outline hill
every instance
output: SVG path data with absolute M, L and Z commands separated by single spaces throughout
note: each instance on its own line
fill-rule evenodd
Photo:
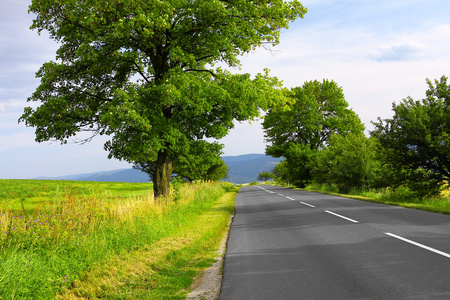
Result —
M 271 171 L 275 166 L 282 158 L 276 158 L 262 154 L 246 154 L 248 155 L 232 156 L 226 156 L 222 157 L 229 169 L 228 177 L 224 180 L 236 183 L 247 183 L 257 181 L 257 177 L 260 172 L 267 171 Z
M 224 156 L 222 157 L 229 169 L 228 177 L 224 180 L 239 184 L 242 183 L 247 183 L 255 181 L 259 173 L 265 171 L 269 171 L 282 159 L 269 156 L 263 154 L 246 154 L 248 155 L 232 156 Z M 127 169 L 121 169 L 117 170 L 91 173 L 87 173 L 54 177 L 39 177 L 33 179 L 62 180 L 91 181 L 116 182 L 149 182 L 149 177 L 147 174 L 132 168 Z

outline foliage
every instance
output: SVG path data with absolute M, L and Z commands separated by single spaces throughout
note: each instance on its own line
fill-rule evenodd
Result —
M 286 159 L 287 176 L 287 180 L 292 184 L 297 187 L 302 188 L 311 182 L 312 178 L 311 170 L 313 165 L 316 158 L 317 150 L 311 149 L 309 145 L 303 144 L 291 143 L 288 148 L 285 154 Z
M 145 194 L 141 189 L 134 190 L 136 184 L 109 183 L 112 191 L 116 186 L 118 193 L 113 197 L 105 197 L 105 192 L 94 183 L 88 182 L 72 184 L 86 187 L 78 190 L 67 189 L 68 193 L 50 194 L 54 182 L 46 181 L 35 181 L 46 194 L 35 209 L 28 209 L 25 215 L 20 209 L 14 210 L 7 209 L 8 203 L 14 199 L 2 198 L 0 204 L 0 298 L 11 299 L 52 299 L 59 293 L 75 287 L 77 282 L 87 279 L 87 273 L 96 269 L 104 270 L 111 260 L 129 259 L 138 260 L 151 254 L 143 252 L 156 243 L 167 238 L 173 242 L 173 237 L 179 235 L 186 241 L 186 232 L 200 233 L 195 225 L 200 215 L 211 208 L 219 197 L 229 190 L 229 183 L 213 184 L 208 183 L 183 185 L 179 190 L 181 196 L 177 204 L 160 198 L 158 202 L 154 201 L 151 185 L 147 184 Z M 148 279 L 133 276 L 148 276 L 154 272 L 142 274 L 133 266 L 126 270 L 109 274 L 108 279 L 113 282 L 130 277 L 146 281 Z M 23 186 L 27 181 L 8 181 L 12 188 Z M 97 281 L 101 286 L 94 290 L 103 293 L 106 287 L 103 282 Z M 166 256 L 160 256 L 157 261 L 164 260 Z M 143 262 L 138 262 L 138 268 L 142 268 Z M 215 223 L 215 218 L 207 223 Z M 121 284 L 110 289 L 117 289 Z M 154 284 L 160 279 L 152 280 Z M 191 278 L 196 274 L 190 274 Z
M 333 81 L 324 80 L 322 82 L 316 81 L 305 82 L 303 86 L 294 88 L 289 93 L 292 103 L 288 108 L 277 107 L 269 110 L 264 120 L 263 124 L 266 140 L 272 144 L 266 147 L 266 154 L 276 157 L 285 157 L 286 162 L 284 166 L 287 170 L 282 177 L 299 187 L 303 187 L 311 181 L 311 167 L 315 159 L 316 152 L 328 145 L 330 138 L 333 134 L 361 133 L 364 128 L 359 118 L 352 110 L 348 108 L 348 104 L 344 97 L 343 90 Z
M 260 172 L 258 175 L 257 180 L 260 181 L 268 181 L 272 179 L 273 178 L 273 174 L 272 173 L 268 171 L 263 171 L 265 172 Z
M 273 168 L 272 173 L 276 182 L 281 184 L 287 182 L 289 177 L 289 172 L 287 163 L 286 159 L 283 159 Z
M 200 141 L 196 143 L 197 147 L 191 149 L 191 151 L 185 156 L 178 156 L 175 161 L 174 173 L 190 181 L 199 180 L 210 180 L 217 181 L 227 177 L 228 172 L 228 168 L 220 157 L 222 146 L 216 143 L 208 143 L 205 141 Z M 208 146 L 213 150 L 205 150 Z M 213 145 L 217 147 L 212 148 Z
M 387 161 L 396 172 L 396 177 L 401 178 L 403 183 L 422 196 L 439 194 L 440 186 L 450 179 L 450 87 L 447 83 L 447 77 L 443 76 L 439 80 L 427 81 L 429 87 L 426 93 L 427 98 L 417 101 L 409 97 L 404 99 L 398 104 L 393 103 L 394 116 L 390 119 L 380 120 L 374 123 L 375 129 L 371 134 L 379 139 L 382 147 L 385 148 Z
M 368 138 L 362 133 L 350 133 L 344 136 L 335 134 L 330 139 L 329 146 L 318 152 L 315 164 L 312 170 L 314 181 L 318 183 L 325 183 L 329 185 L 336 185 L 341 192 L 348 192 L 351 188 L 378 187 L 381 183 L 381 179 L 384 175 L 380 162 L 377 156 L 377 141 L 373 138 Z
M 281 85 L 276 78 L 269 77 L 267 72 L 251 79 L 249 74 L 234 74 L 213 66 L 219 62 L 232 67 L 240 66 L 238 57 L 265 43 L 279 44 L 280 29 L 288 27 L 289 22 L 303 16 L 307 10 L 296 0 L 253 1 L 235 0 L 228 1 L 176 0 L 159 1 L 113 0 L 96 1 L 86 0 L 33 0 L 28 10 L 37 16 L 30 28 L 49 32 L 51 38 L 61 43 L 55 60 L 44 64 L 37 73 L 42 82 L 28 100 L 42 103 L 37 108 L 27 107 L 20 120 L 36 128 L 36 141 L 41 142 L 54 139 L 65 143 L 79 132 L 87 132 L 80 142 L 87 142 L 98 134 L 112 137 L 104 144 L 111 157 L 149 166 L 156 196 L 167 195 L 175 160 L 181 156 L 187 157 L 194 146 L 206 137 L 220 139 L 233 127 L 233 120 L 248 120 L 258 116 L 261 111 L 285 101 L 280 89 Z
M 225 162 L 221 159 L 218 164 L 217 164 L 210 166 L 204 178 L 204 180 L 218 181 L 219 180 L 224 179 L 228 177 L 229 169 Z
M 265 118 L 263 124 L 266 139 L 271 145 L 266 148 L 266 153 L 273 156 L 278 157 L 284 156 L 290 145 L 294 143 L 307 145 L 313 150 L 321 149 L 327 145 L 332 134 L 344 134 L 350 132 L 362 132 L 364 128 L 358 116 L 350 109 L 348 109 L 348 104 L 344 97 L 343 90 L 333 81 L 324 80 L 322 82 L 316 81 L 305 82 L 302 87 L 297 87 L 292 89 L 290 94 L 292 103 L 288 109 L 279 107 L 270 109 Z

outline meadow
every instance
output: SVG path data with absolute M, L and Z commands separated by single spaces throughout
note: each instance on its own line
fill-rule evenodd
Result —
M 16 180 L 0 180 L 0 299 L 89 299 L 94 298 L 117 299 L 184 299 L 195 276 L 213 262 L 219 242 L 228 225 L 229 218 L 234 208 L 235 187 L 228 183 L 200 183 L 179 185 L 174 192 L 175 197 L 153 200 L 152 183 L 109 183 L 62 181 Z

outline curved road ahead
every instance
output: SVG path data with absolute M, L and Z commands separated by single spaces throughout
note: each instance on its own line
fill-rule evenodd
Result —
M 230 231 L 224 263 L 224 274 L 220 300 L 256 299 L 374 299 L 450 299 L 450 216 L 431 213 L 332 196 L 265 185 L 243 187 L 236 197 L 236 213 Z

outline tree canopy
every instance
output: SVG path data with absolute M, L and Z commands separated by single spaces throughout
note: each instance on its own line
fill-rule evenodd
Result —
M 328 146 L 318 152 L 312 171 L 313 176 L 315 183 L 324 183 L 337 186 L 341 192 L 347 192 L 353 188 L 375 188 L 380 186 L 382 177 L 386 175 L 382 170 L 380 161 L 377 156 L 378 146 L 378 140 L 372 137 L 368 138 L 361 132 L 359 133 L 350 133 L 344 136 L 336 134 L 332 135 Z
M 292 101 L 288 108 L 284 107 L 278 107 L 269 110 L 264 119 L 263 125 L 266 139 L 270 144 L 266 149 L 266 154 L 272 155 L 276 157 L 284 156 L 292 143 L 308 145 L 311 150 L 315 150 L 320 149 L 327 145 L 332 134 L 344 134 L 350 132 L 361 132 L 364 128 L 359 118 L 352 110 L 348 108 L 348 103 L 345 99 L 342 88 L 338 86 L 335 82 L 324 79 L 321 83 L 317 80 L 305 82 L 302 87 L 296 87 L 291 89 L 290 96 Z
M 36 74 L 42 82 L 28 100 L 41 103 L 37 108 L 27 107 L 20 120 L 36 128 L 36 141 L 56 140 L 65 143 L 80 132 L 86 132 L 90 135 L 80 142 L 86 142 L 98 135 L 111 136 L 105 147 L 111 157 L 146 166 L 153 181 L 156 196 L 168 195 L 171 175 L 177 158 L 187 158 L 191 149 L 196 147 L 198 141 L 208 137 L 220 139 L 233 127 L 233 120 L 247 120 L 258 116 L 261 110 L 276 106 L 284 101 L 280 82 L 266 73 L 258 74 L 253 80 L 249 74 L 234 74 L 213 65 L 220 62 L 233 68 L 240 65 L 239 56 L 265 43 L 279 44 L 280 30 L 288 27 L 289 22 L 305 15 L 306 9 L 296 0 L 249 1 L 245 0 L 163 0 L 149 1 L 125 0 L 33 0 L 28 10 L 37 15 L 31 28 L 49 32 L 51 38 L 60 43 L 55 60 L 45 63 Z M 202 148 L 206 151 L 215 150 L 215 144 Z
M 266 139 L 270 144 L 266 148 L 266 154 L 276 157 L 285 157 L 285 162 L 282 169 L 286 171 L 282 177 L 296 186 L 303 187 L 311 181 L 311 165 L 318 150 L 322 149 L 328 145 L 330 138 L 333 134 L 360 133 L 364 128 L 358 116 L 349 108 L 342 89 L 335 82 L 323 79 L 322 83 L 316 80 L 305 82 L 303 86 L 293 88 L 288 94 L 291 101 L 287 107 L 277 107 L 269 110 L 264 119 L 263 125 Z
M 450 179 L 450 86 L 447 82 L 447 77 L 443 76 L 438 80 L 427 80 L 429 88 L 426 92 L 426 98 L 419 100 L 414 100 L 410 97 L 404 99 L 398 104 L 393 103 L 392 107 L 394 114 L 393 118 L 383 120 L 379 118 L 378 122 L 374 122 L 375 130 L 370 133 L 379 138 L 381 144 L 388 152 L 387 158 L 394 169 L 401 170 L 406 179 L 417 183 L 426 181 L 431 182 L 434 187 Z M 428 184 L 425 189 L 431 190 Z

